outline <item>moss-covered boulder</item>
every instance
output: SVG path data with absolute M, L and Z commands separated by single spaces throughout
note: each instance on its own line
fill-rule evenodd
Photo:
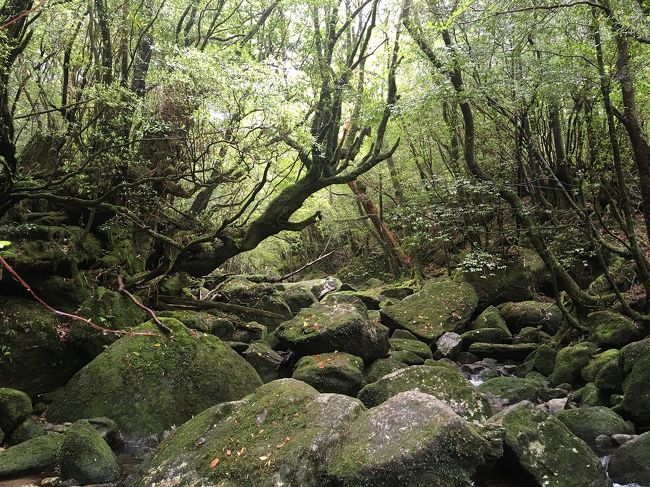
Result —
M 283 299 L 289 307 L 294 316 L 302 309 L 310 306 L 318 301 L 316 297 L 310 289 L 299 285 L 297 286 L 292 286 L 282 294 Z
M 370 289 L 359 291 L 355 291 L 351 290 L 345 291 L 342 290 L 330 293 L 320 302 L 332 302 L 331 300 L 337 301 L 340 297 L 345 296 L 355 297 L 355 298 L 359 299 L 368 310 L 379 310 L 381 302 L 387 299 L 380 295 L 381 289 L 377 288 L 370 288 Z
M 176 430 L 162 443 L 154 454 L 146 459 L 137 472 L 124 483 L 128 487 L 137 487 L 155 485 L 209 485 L 229 487 L 270 487 L 280 485 L 288 486 L 321 487 L 330 486 L 325 471 L 326 464 L 334 448 L 340 446 L 343 432 L 365 409 L 358 400 L 338 394 L 320 394 L 308 384 L 292 379 L 281 379 L 264 385 L 242 401 L 217 405 L 201 413 Z
M 302 287 L 311 291 L 318 300 L 322 299 L 326 294 L 339 290 L 343 284 L 341 280 L 333 276 L 329 276 L 325 278 L 314 279 L 301 281 L 293 283 L 283 283 L 279 285 L 285 290 L 288 290 L 294 287 Z
M 6 434 L 10 434 L 20 423 L 31 415 L 33 409 L 30 397 L 22 391 L 10 388 L 0 388 L 0 427 Z
M 504 443 L 510 457 L 532 476 L 536 485 L 548 487 L 611 487 L 611 484 L 599 459 L 583 441 L 571 433 L 560 420 L 540 410 L 534 408 L 530 403 L 523 402 L 509 407 L 492 417 L 488 423 L 502 426 L 505 432 Z
M 480 328 L 482 329 L 470 330 L 460 335 L 462 342 L 462 349 L 467 350 L 474 343 L 487 343 L 508 344 L 512 342 L 512 338 L 511 334 L 506 332 L 500 328 Z
M 389 348 L 388 334 L 389 330 L 381 324 L 373 323 L 360 313 L 358 309 L 352 304 L 344 303 L 340 304 L 320 304 L 301 310 L 299 314 L 276 329 L 275 334 L 282 344 L 297 354 L 301 356 L 338 351 L 350 353 L 367 360 L 383 357 L 387 355 Z
M 8 445 L 16 445 L 18 444 L 45 434 L 45 430 L 41 423 L 37 418 L 30 416 L 25 419 L 16 426 L 8 440 Z
M 81 268 L 87 267 L 93 264 L 99 259 L 101 251 L 100 246 L 96 238 L 79 226 L 53 226 L 29 224 L 2 225 L 2 237 L 11 241 L 12 245 L 7 250 L 0 250 L 0 254 L 19 274 L 32 277 L 53 274 L 71 277 Z
M 280 378 L 280 369 L 285 362 L 285 358 L 270 347 L 267 343 L 261 342 L 257 342 L 251 344 L 242 354 L 246 361 L 252 365 L 264 383 Z
M 535 301 L 523 301 L 521 302 L 509 302 L 504 304 L 499 307 L 499 311 L 511 332 L 516 334 L 526 327 L 541 327 L 546 333 L 555 334 L 559 328 L 563 316 L 558 306 L 554 303 Z
M 596 345 L 590 342 L 585 342 L 563 348 L 557 353 L 554 369 L 550 379 L 553 385 L 557 385 L 567 383 L 573 385 L 579 385 L 583 383 L 581 372 L 583 368 L 589 364 L 591 358 L 595 353 L 597 349 Z
M 603 450 L 596 440 L 599 435 L 630 434 L 634 434 L 634 429 L 619 416 L 610 409 L 602 406 L 596 406 L 592 407 L 583 407 L 561 411 L 555 415 L 571 432 L 586 443 L 600 456 L 607 454 L 609 450 Z
M 235 327 L 239 324 L 239 320 L 235 317 L 226 314 L 205 312 L 189 310 L 166 310 L 158 313 L 158 317 L 173 318 L 181 322 L 189 328 L 205 333 L 214 335 L 224 340 L 231 340 L 235 331 Z
M 521 361 L 537 350 L 540 344 L 532 343 L 510 344 L 475 342 L 469 346 L 469 352 L 481 358 L 492 358 L 501 361 L 509 361 L 507 360 Z
M 510 301 L 521 301 L 533 298 L 538 290 L 545 287 L 550 281 L 550 276 L 539 256 L 532 250 L 524 248 L 516 248 L 514 255 L 508 256 L 506 265 L 502 268 L 493 270 L 489 272 L 457 272 L 453 278 L 470 283 L 477 291 L 480 307 L 484 307 Z
M 600 389 L 610 394 L 622 392 L 622 377 L 621 370 L 619 366 L 619 350 L 611 349 L 596 355 L 590 360 L 589 364 L 582 369 L 581 373 L 585 382 L 592 382 Z
M 282 298 L 282 294 L 278 291 L 274 285 L 269 283 L 255 283 L 243 277 L 238 276 L 225 284 L 220 288 L 220 292 L 230 303 L 271 313 L 270 315 L 265 316 L 263 324 L 272 329 L 284 321 L 289 319 L 293 316 L 289 307 Z M 245 321 L 251 321 L 261 319 L 258 313 L 242 311 L 237 311 L 237 315 Z
M 495 328 L 503 330 L 506 334 L 511 335 L 511 333 L 505 322 L 500 314 L 498 309 L 493 306 L 489 306 L 482 312 L 478 316 L 471 324 L 471 330 L 488 329 L 493 329 Z
M 443 366 L 420 365 L 398 370 L 381 378 L 375 382 L 367 385 L 360 391 L 358 397 L 367 407 L 375 407 L 401 392 L 415 390 L 433 395 L 447 404 L 459 415 L 470 421 L 483 421 L 491 415 L 490 407 L 487 401 L 479 391 L 459 372 Z
M 537 398 L 537 391 L 543 386 L 537 380 L 506 376 L 492 377 L 478 386 L 479 391 L 489 398 L 493 411 L 508 405 L 515 404 L 522 401 L 535 401 Z
M 27 473 L 38 472 L 45 469 L 53 467 L 57 461 L 57 451 L 61 442 L 61 435 L 57 433 L 49 433 L 26 441 L 0 452 L 0 478 L 12 477 Z
M 620 406 L 621 410 L 624 414 L 635 422 L 643 426 L 650 426 L 650 389 L 647 384 L 650 384 L 650 337 L 641 341 L 632 343 L 623 347 L 620 351 L 619 362 L 623 376 L 623 389 L 624 397 Z
M 635 281 L 636 275 L 634 261 L 626 261 L 621 257 L 617 257 L 609 266 L 608 270 L 611 278 L 619 291 L 624 292 L 628 291 Z M 591 282 L 588 289 L 591 294 L 600 295 L 605 295 L 612 294 L 614 290 L 607 276 L 603 273 Z
M 396 305 L 383 307 L 380 312 L 383 323 L 392 328 L 404 328 L 425 341 L 434 341 L 447 331 L 462 331 L 476 308 L 478 301 L 476 293 L 472 286 L 466 283 L 447 280 L 427 282 L 419 292 L 407 297 Z
M 72 375 L 84 365 L 85 360 L 72 350 L 69 344 L 60 340 L 57 329 L 62 326 L 54 315 L 37 302 L 25 299 L 0 296 L 0 359 L 0 387 L 10 387 L 19 389 L 31 394 L 48 392 L 66 383 Z M 83 327 L 86 325 L 74 323 L 73 327 Z
M 391 338 L 390 340 L 391 348 L 395 351 L 400 351 L 405 350 L 410 351 L 425 360 L 433 357 L 433 353 L 428 345 L 420 341 L 416 340 L 396 338 Z
M 401 350 L 397 351 L 389 351 L 389 358 L 393 359 L 399 362 L 408 366 L 411 365 L 423 365 L 426 360 L 409 350 Z
M 358 392 L 365 384 L 363 373 L 363 360 L 359 357 L 344 352 L 335 352 L 302 357 L 295 366 L 292 377 L 297 380 L 303 381 L 323 393 L 339 393 L 355 397 Z
M 116 457 L 106 442 L 89 422 L 85 420 L 79 420 L 69 427 L 64 434 L 57 453 L 58 463 L 63 479 L 74 479 L 82 484 L 97 484 L 113 482 L 119 478 L 120 472 Z
M 362 414 L 345 432 L 345 441 L 329 463 L 328 472 L 338 487 L 372 487 L 380 485 L 384 487 L 428 487 L 432 486 L 463 487 L 470 485 L 470 478 L 476 467 L 484 461 L 483 453 L 489 448 L 487 443 L 468 422 L 459 416 L 448 406 L 433 396 L 417 391 L 409 391 L 398 394 L 375 408 Z
M 541 327 L 525 327 L 515 336 L 513 337 L 512 342 L 516 344 L 519 343 L 541 343 L 539 344 L 550 342 L 552 337 L 547 333 L 543 331 Z
M 154 336 L 129 335 L 121 338 L 76 374 L 65 387 L 53 394 L 53 400 L 48 409 L 48 420 L 59 422 L 104 416 L 115 420 L 127 441 L 137 441 L 162 432 L 172 426 L 181 424 L 193 415 L 214 404 L 239 399 L 263 384 L 252 366 L 216 337 L 192 331 L 174 319 L 162 318 L 163 322 L 173 330 L 170 338 L 162 337 L 153 323 L 148 322 L 134 329 L 139 333 L 154 333 Z
M 366 383 L 371 383 L 377 381 L 382 377 L 398 370 L 406 368 L 407 365 L 393 358 L 386 358 L 378 359 L 374 361 L 364 369 L 364 376 Z
M 650 485 L 650 431 L 626 442 L 611 455 L 608 466 L 608 472 L 611 479 L 619 484 L 628 485 Z
M 545 376 L 550 376 L 553 372 L 555 365 L 558 351 L 546 344 L 542 344 L 537 349 L 533 358 L 533 365 L 536 370 Z
M 643 328 L 630 319 L 618 313 L 611 311 L 598 311 L 589 314 L 587 324 L 590 330 L 590 340 L 603 349 L 620 348 L 643 337 L 644 333 Z

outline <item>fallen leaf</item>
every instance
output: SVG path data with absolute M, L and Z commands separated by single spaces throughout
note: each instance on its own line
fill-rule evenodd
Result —
M 233 455 L 232 454 L 232 451 L 229 449 L 226 450 L 226 455 L 229 456 Z
M 241 450 L 238 451 L 237 454 L 239 456 L 243 455 L 246 451 L 246 447 L 242 447 Z
M 219 458 L 215 458 L 210 462 L 209 466 L 212 470 L 214 468 L 220 463 L 220 459 Z
M 269 455 L 264 455 L 259 457 L 259 459 L 262 461 L 266 461 L 269 457 Z

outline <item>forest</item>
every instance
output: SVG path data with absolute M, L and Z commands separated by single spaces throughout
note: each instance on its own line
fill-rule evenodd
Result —
M 650 487 L 650 1 L 639 0 L 0 0 L 0 486 L 234 487 Z

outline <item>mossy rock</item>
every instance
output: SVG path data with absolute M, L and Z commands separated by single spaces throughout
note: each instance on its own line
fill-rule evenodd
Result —
M 470 284 L 449 280 L 428 281 L 419 292 L 407 297 L 400 302 L 392 306 L 386 306 L 380 310 L 382 322 L 393 329 L 398 328 L 406 329 L 424 341 L 430 342 L 437 339 L 447 331 L 461 331 L 465 327 L 477 306 L 478 299 L 475 291 Z
M 290 319 L 293 315 L 288 305 L 282 298 L 282 294 L 277 290 L 273 284 L 267 283 L 255 283 L 243 277 L 236 277 L 225 284 L 220 289 L 220 293 L 227 297 L 229 302 L 233 304 L 237 304 L 246 307 L 270 312 L 274 316 L 265 316 L 263 324 L 272 329 L 284 321 Z M 259 315 L 253 312 L 238 311 L 236 314 L 245 321 L 252 321 L 260 319 Z
M 8 250 L 1 250 L 0 254 L 19 274 L 44 275 L 58 275 L 73 277 L 80 268 L 87 267 L 97 262 L 101 253 L 101 248 L 97 239 L 80 227 L 72 226 L 51 226 L 28 224 L 2 226 L 3 238 L 10 240 L 12 244 Z
M 641 341 L 632 343 L 623 347 L 620 351 L 619 363 L 623 374 L 623 387 L 624 399 L 620 406 L 624 414 L 635 422 L 642 426 L 650 426 L 650 390 L 648 386 L 650 383 L 650 337 Z
M 279 354 L 270 347 L 267 343 L 261 342 L 257 342 L 250 345 L 242 354 L 246 361 L 252 365 L 264 383 L 270 382 L 280 378 L 280 368 L 284 365 L 285 361 L 284 357 Z
M 368 308 L 360 298 L 351 294 L 340 292 L 333 292 L 327 294 L 321 301 L 321 303 L 329 306 L 346 305 L 351 305 L 355 307 L 362 316 L 369 317 L 370 310 Z
M 488 444 L 467 421 L 456 414 L 450 407 L 431 395 L 416 391 L 401 392 L 373 409 L 362 414 L 346 431 L 344 444 L 333 457 L 328 467 L 328 472 L 338 487 L 373 487 L 379 485 L 386 487 L 426 487 L 435 486 L 464 487 L 471 484 L 470 479 L 476 467 L 484 461 L 484 454 L 488 449 Z
M 145 312 L 128 298 L 122 294 L 99 286 L 94 296 L 80 304 L 77 314 L 89 319 L 94 323 L 106 328 L 114 330 L 128 330 L 144 322 L 147 316 Z M 78 326 L 73 326 L 68 337 L 71 344 L 77 349 L 83 351 L 87 359 L 90 360 L 98 355 L 109 345 L 118 339 L 120 335 L 101 333 L 79 322 Z
M 85 420 L 79 420 L 69 427 L 64 434 L 57 453 L 58 464 L 61 470 L 61 474 L 64 479 L 73 479 L 83 484 L 97 484 L 115 482 L 119 478 L 120 470 L 116 457 L 106 442 L 89 422 Z
M 587 366 L 591 358 L 595 353 L 597 349 L 596 345 L 590 342 L 584 342 L 578 344 L 566 347 L 560 350 L 557 355 L 554 369 L 550 379 L 553 385 L 567 383 L 573 385 L 579 385 L 583 383 L 581 372 L 584 367 Z
M 558 352 L 553 348 L 546 344 L 542 344 L 537 349 L 533 358 L 533 364 L 535 369 L 545 376 L 550 376 L 554 370 Z
M 627 292 L 634 283 L 636 276 L 634 263 L 631 261 L 626 261 L 621 257 L 615 259 L 608 269 L 610 276 L 613 280 L 618 290 L 622 292 Z M 612 294 L 614 290 L 608 278 L 605 274 L 601 274 L 589 285 L 588 290 L 591 294 L 598 295 L 605 295 Z
M 481 358 L 492 358 L 501 361 L 506 361 L 510 360 L 517 361 L 521 361 L 537 350 L 540 344 L 532 343 L 510 344 L 484 343 L 485 342 L 476 342 L 469 346 L 469 352 Z
M 489 329 L 493 329 L 495 328 L 500 329 L 510 337 L 511 333 L 507 325 L 500 314 L 498 309 L 494 306 L 490 306 L 482 312 L 479 315 L 473 322 L 471 326 L 471 330 Z
M 358 392 L 365 384 L 363 373 L 363 360 L 359 357 L 343 352 L 335 352 L 309 356 L 305 356 L 298 361 L 294 369 L 292 377 L 297 380 L 303 381 L 323 393 L 339 393 L 355 397 Z
M 634 429 L 619 416 L 610 409 L 602 406 L 597 406 L 593 407 L 582 407 L 574 409 L 561 411 L 555 415 L 571 432 L 586 443 L 595 452 L 600 456 L 606 455 L 610 451 L 602 449 L 596 439 L 599 435 L 603 435 L 611 436 L 615 434 L 634 434 Z
M 30 416 L 25 419 L 19 424 L 16 427 L 13 431 L 8 441 L 8 445 L 16 445 L 45 434 L 45 431 L 41 423 L 34 417 Z
M 611 487 L 611 484 L 599 459 L 583 441 L 577 437 L 558 419 L 534 407 L 529 403 L 523 402 L 509 407 L 492 417 L 489 423 L 501 426 L 505 430 L 504 442 L 509 455 L 526 471 L 532 476 L 536 485 L 551 487 Z
M 533 250 L 518 247 L 517 254 L 508 257 L 508 262 L 504 268 L 494 270 L 488 274 L 483 272 L 467 272 L 459 271 L 454 274 L 454 279 L 470 283 L 476 290 L 478 297 L 478 304 L 481 308 L 510 301 L 521 301 L 532 299 L 539 290 L 545 288 L 550 281 L 550 275 L 546 269 L 542 260 Z
M 424 364 L 425 360 L 420 356 L 409 350 L 401 350 L 397 351 L 389 351 L 389 358 L 390 358 L 408 366 L 413 365 L 420 365 Z
M 587 383 L 581 388 L 575 391 L 572 399 L 582 407 L 610 406 L 609 399 L 610 395 L 601 390 L 592 383 Z
M 478 342 L 487 343 L 508 344 L 512 342 L 512 337 L 510 333 L 507 333 L 500 328 L 480 328 L 482 329 L 470 330 L 460 335 L 462 340 L 462 350 L 468 350 L 471 345 Z
M 525 400 L 534 401 L 537 399 L 537 391 L 544 386 L 537 381 L 532 379 L 504 376 L 490 378 L 478 386 L 479 391 L 490 398 L 493 409 L 496 403 L 500 406 L 505 406 L 518 403 Z
M 546 343 L 551 341 L 551 336 L 539 327 L 525 327 L 512 339 L 512 343 L 537 343 L 541 344 Z
M 57 463 L 57 451 L 61 442 L 61 435 L 57 433 L 49 433 L 26 441 L 0 452 L 0 478 L 13 477 L 23 474 L 39 472 L 52 467 Z
M 412 288 L 407 286 L 394 286 L 381 289 L 380 295 L 386 298 L 393 299 L 401 300 L 413 294 L 416 291 Z
M 416 390 L 433 395 L 447 404 L 458 414 L 469 421 L 482 421 L 490 417 L 491 413 L 489 404 L 479 391 L 460 373 L 443 366 L 420 365 L 398 370 L 381 378 L 375 382 L 367 385 L 360 391 L 358 397 L 367 407 L 375 407 L 401 392 Z
M 523 328 L 530 327 L 541 327 L 546 333 L 555 334 L 558 330 L 563 319 L 563 315 L 558 306 L 554 303 L 535 301 L 523 301 L 521 302 L 510 302 L 502 304 L 499 308 L 500 314 L 503 318 L 511 332 L 515 334 L 519 333 Z
M 138 487 L 146 485 L 222 485 L 230 487 L 272 487 L 277 485 L 311 487 L 330 487 L 324 468 L 332 452 L 339 447 L 345 430 L 365 409 L 358 400 L 337 394 L 320 394 L 308 384 L 292 379 L 281 379 L 264 385 L 242 401 L 217 405 L 201 413 L 173 432 L 125 483 L 125 487 Z
M 280 285 L 284 290 L 288 290 L 294 287 L 302 287 L 311 291 L 318 300 L 322 299 L 327 294 L 339 290 L 343 284 L 341 280 L 335 277 L 330 276 L 323 278 L 313 279 L 295 282 L 296 283 L 283 283 Z
M 291 320 L 284 323 L 276 330 L 275 334 L 282 344 L 300 356 L 312 355 L 337 351 L 351 353 L 366 360 L 370 360 L 386 356 L 389 350 L 388 329 L 382 325 L 370 321 L 360 313 L 356 307 L 350 304 L 341 304 L 335 305 L 319 304 L 303 310 Z
M 50 391 L 66 383 L 72 375 L 84 365 L 84 359 L 74 352 L 68 344 L 59 340 L 58 331 L 59 323 L 54 315 L 36 302 L 25 299 L 0 296 L 0 387 L 10 387 L 22 390 L 29 394 L 36 394 Z M 76 323 L 72 326 L 86 326 Z
M 391 346 L 394 351 L 400 351 L 405 350 L 410 351 L 420 357 L 424 360 L 432 358 L 433 354 L 429 346 L 424 343 L 417 340 L 395 338 L 391 338 L 390 341 Z
M 235 326 L 239 321 L 236 317 L 223 314 L 214 315 L 216 314 L 206 312 L 189 310 L 166 310 L 158 313 L 158 317 L 173 318 L 181 322 L 189 328 L 205 333 L 217 336 L 223 340 L 231 340 L 235 331 Z
M 625 443 L 612 453 L 608 466 L 608 472 L 612 480 L 620 484 L 629 485 L 650 485 L 650 432 L 647 432 Z
M 587 325 L 590 329 L 590 340 L 603 349 L 620 348 L 643 337 L 644 331 L 642 327 L 638 325 L 632 320 L 622 315 L 612 311 L 599 311 L 588 314 Z
M 582 369 L 581 373 L 585 382 L 592 382 L 600 389 L 611 394 L 622 392 L 622 377 L 619 365 L 619 350 L 613 349 L 601 353 L 593 357 L 587 366 Z
M 316 297 L 310 289 L 302 286 L 293 286 L 283 293 L 282 298 L 289 307 L 291 311 L 295 316 L 302 308 L 307 308 L 318 301 Z
M 154 333 L 154 336 L 126 336 L 117 341 L 75 375 L 66 386 L 55 393 L 48 409 L 48 420 L 58 422 L 103 416 L 116 420 L 126 441 L 140 441 L 159 434 L 173 425 L 181 424 L 193 415 L 216 403 L 237 400 L 251 392 L 262 382 L 252 366 L 216 337 L 192 331 L 176 320 L 162 317 L 162 322 L 172 329 L 172 337 L 162 337 L 153 322 L 142 324 L 133 331 L 140 333 Z
M 321 302 L 332 302 L 331 300 L 338 296 L 351 296 L 359 299 L 368 310 L 380 310 L 380 303 L 385 299 L 380 295 L 381 289 L 375 288 L 361 291 L 337 291 L 328 294 Z
M 20 423 L 31 415 L 33 410 L 31 400 L 27 394 L 19 390 L 8 388 L 0 388 L 0 427 L 6 434 L 10 434 Z
M 384 376 L 396 371 L 407 367 L 407 365 L 393 358 L 389 357 L 390 358 L 381 358 L 374 361 L 364 369 L 364 375 L 366 383 L 375 382 Z

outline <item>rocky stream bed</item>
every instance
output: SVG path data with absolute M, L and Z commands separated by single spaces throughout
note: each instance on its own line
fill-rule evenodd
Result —
M 35 302 L 17 295 L 0 296 L 0 323 L 14 358 L 0 365 L 0 487 L 32 485 L 63 486 L 104 484 L 122 487 L 220 486 L 389 487 L 539 486 L 564 487 L 650 486 L 650 339 L 643 327 L 612 310 L 589 314 L 589 337 L 560 344 L 571 331 L 555 302 L 530 289 L 543 289 L 543 272 L 529 265 L 516 267 L 509 278 L 480 280 L 465 276 L 429 280 L 422 285 L 373 283 L 355 288 L 332 278 L 283 284 L 260 283 L 237 277 L 221 288 L 236 310 L 170 308 L 157 314 L 171 334 L 165 337 L 157 326 L 108 291 L 88 302 L 110 307 L 137 328 L 115 341 L 74 326 L 63 341 L 57 319 Z M 241 310 L 263 310 L 250 317 Z

